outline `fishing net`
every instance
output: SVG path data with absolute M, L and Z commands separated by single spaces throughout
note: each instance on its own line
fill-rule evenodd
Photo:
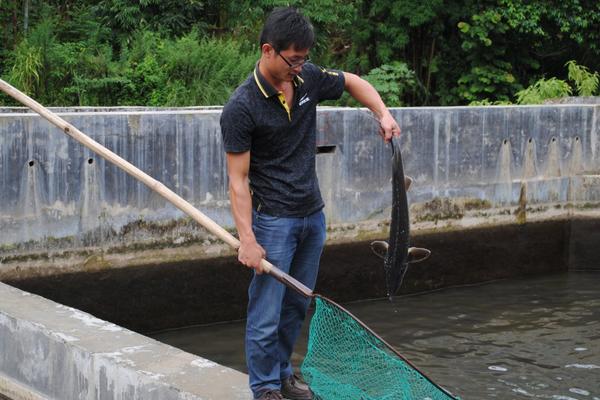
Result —
M 380 338 L 338 305 L 323 298 L 317 296 L 315 313 L 311 321 L 308 348 L 301 370 L 304 378 L 319 399 L 324 400 L 438 400 L 457 399 L 435 384 L 393 350 Z

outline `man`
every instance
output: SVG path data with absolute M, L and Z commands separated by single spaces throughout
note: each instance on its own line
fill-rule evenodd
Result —
M 309 287 L 314 289 L 326 230 L 323 206 L 315 169 L 316 141 L 316 106 L 319 101 L 339 98 L 345 89 L 362 104 L 370 109 L 380 120 L 380 133 L 386 141 L 400 134 L 400 128 L 385 106 L 376 90 L 367 82 L 353 74 L 322 69 L 308 62 L 310 49 L 314 42 L 313 26 L 298 10 L 288 7 L 275 9 L 267 18 L 260 38 L 261 56 L 253 72 L 245 82 L 237 88 L 224 108 L 220 120 L 227 162 L 231 208 L 241 244 L 238 253 L 239 261 L 254 270 L 255 274 L 250 285 L 245 346 L 250 385 L 255 399 L 277 399 L 306 400 L 314 398 L 311 390 L 293 374 L 290 358 L 310 301 L 262 272 L 261 259 L 265 258 Z

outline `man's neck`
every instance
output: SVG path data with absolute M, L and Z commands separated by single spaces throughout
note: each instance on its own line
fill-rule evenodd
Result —
M 266 65 L 267 61 L 263 62 L 262 57 L 259 61 L 259 70 L 261 74 L 265 79 L 270 84 L 278 91 L 283 91 L 288 82 L 278 79 L 270 73 Z

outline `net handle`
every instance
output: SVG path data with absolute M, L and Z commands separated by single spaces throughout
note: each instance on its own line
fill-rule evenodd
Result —
M 127 161 L 92 139 L 74 126 L 0 78 L 0 90 L 31 109 L 60 129 L 66 134 L 106 160 L 120 168 L 174 205 L 220 239 L 235 249 L 239 248 L 240 244 L 239 240 L 188 202 L 161 183 Z M 294 278 L 282 271 L 266 260 L 262 258 L 261 265 L 264 271 L 282 283 L 306 297 L 313 297 L 312 290 Z

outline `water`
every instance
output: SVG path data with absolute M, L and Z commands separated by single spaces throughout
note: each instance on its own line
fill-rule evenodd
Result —
M 600 400 L 600 273 L 588 272 L 572 272 L 565 274 L 515 280 L 500 281 L 484 285 L 449 289 L 410 297 L 398 298 L 392 304 L 384 300 L 355 303 L 345 306 L 439 384 L 465 399 L 508 399 Z M 153 335 L 159 340 L 245 372 L 243 344 L 244 323 L 240 322 L 183 329 Z M 300 339 L 294 364 L 299 365 L 306 346 L 306 334 Z

